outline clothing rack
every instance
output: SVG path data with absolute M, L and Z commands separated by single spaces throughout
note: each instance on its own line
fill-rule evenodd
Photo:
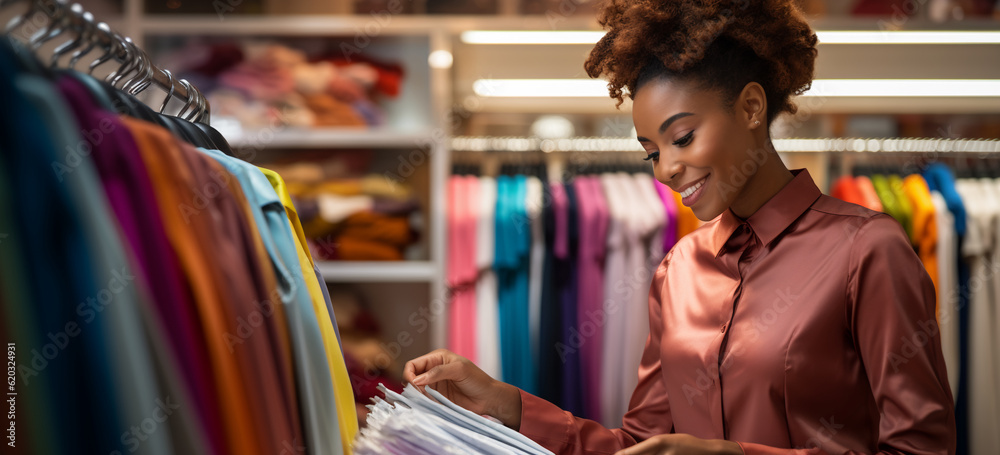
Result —
M 55 68 L 63 57 L 71 53 L 68 67 L 74 70 L 78 61 L 96 49 L 103 49 L 103 54 L 87 66 L 91 74 L 98 67 L 112 60 L 120 64 L 119 68 L 107 76 L 105 80 L 120 89 L 132 95 L 136 95 L 154 84 L 167 93 L 158 111 L 164 113 L 170 100 L 179 100 L 184 104 L 174 115 L 190 121 L 208 124 L 210 119 L 210 106 L 206 97 L 195 87 L 184 79 L 175 78 L 170 71 L 159 68 L 152 63 L 151 59 L 128 38 L 114 31 L 105 22 L 95 22 L 94 16 L 75 3 L 71 4 L 63 0 L 0 0 L 0 11 L 20 5 L 27 6 L 27 10 L 10 21 L 4 29 L 4 34 L 23 42 L 37 52 L 46 43 L 58 38 L 66 39 L 54 49 L 49 62 Z M 42 15 L 48 22 L 40 26 L 36 19 Z

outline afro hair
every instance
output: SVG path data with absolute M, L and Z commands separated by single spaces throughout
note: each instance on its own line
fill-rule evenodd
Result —
M 699 87 L 714 89 L 723 94 L 724 103 L 729 107 L 748 82 L 760 83 L 766 93 L 768 124 L 781 112 L 796 113 L 796 107 L 791 101 L 791 96 L 800 94 L 809 89 L 813 77 L 817 38 L 793 0 L 608 0 L 599 16 L 599 24 L 608 31 L 592 50 L 584 66 L 589 76 L 596 78 L 606 75 L 610 94 L 621 106 L 625 96 L 632 97 L 644 82 L 660 77 L 695 82 Z

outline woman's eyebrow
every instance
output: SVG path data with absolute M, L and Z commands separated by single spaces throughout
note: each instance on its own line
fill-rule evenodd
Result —
M 682 112 L 674 115 L 665 120 L 659 127 L 659 133 L 661 134 L 668 129 L 672 123 L 681 118 L 693 115 L 695 114 L 688 112 Z

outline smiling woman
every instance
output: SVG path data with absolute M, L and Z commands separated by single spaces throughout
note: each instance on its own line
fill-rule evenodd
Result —
M 656 179 L 672 188 L 705 224 L 676 243 L 654 273 L 648 301 L 649 330 L 633 394 L 620 428 L 610 429 L 571 414 L 535 396 L 490 378 L 472 363 L 448 351 L 437 351 L 407 363 L 404 377 L 417 386 L 430 385 L 464 407 L 493 416 L 558 454 L 768 454 L 955 453 L 956 434 L 953 401 L 945 370 L 935 312 L 935 288 L 900 225 L 887 215 L 823 195 L 806 170 L 788 170 L 776 153 L 767 128 L 778 115 L 797 111 L 790 97 L 810 88 L 816 54 L 816 37 L 791 0 L 731 1 L 611 1 L 607 3 L 599 22 L 608 30 L 585 63 L 590 77 L 606 76 L 611 96 L 621 103 L 626 95 L 633 100 L 632 115 L 639 141 L 653 164 Z

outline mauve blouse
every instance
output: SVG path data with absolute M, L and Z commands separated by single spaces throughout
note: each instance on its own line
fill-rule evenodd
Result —
M 745 221 L 728 211 L 678 241 L 655 271 L 648 304 L 650 328 L 638 372 L 639 381 L 620 429 L 608 429 L 593 421 L 577 418 L 548 402 L 522 391 L 521 432 L 557 454 L 611 453 L 658 434 L 685 433 L 708 439 L 725 439 L 738 442 L 746 454 L 821 454 L 866 453 L 954 454 L 956 441 L 953 403 L 940 346 L 933 286 L 899 223 L 887 215 L 823 195 L 806 170 L 794 170 L 794 179 Z

